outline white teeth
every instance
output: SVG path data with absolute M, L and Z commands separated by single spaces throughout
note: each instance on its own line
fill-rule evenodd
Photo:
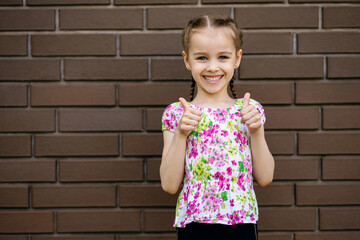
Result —
M 209 81 L 216 81 L 221 79 L 222 77 L 223 76 L 212 77 L 204 76 L 205 79 Z

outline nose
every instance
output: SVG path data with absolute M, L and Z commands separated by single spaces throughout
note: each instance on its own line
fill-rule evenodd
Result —
M 219 69 L 218 64 L 214 61 L 209 61 L 209 64 L 207 68 L 207 71 L 211 72 L 215 72 Z

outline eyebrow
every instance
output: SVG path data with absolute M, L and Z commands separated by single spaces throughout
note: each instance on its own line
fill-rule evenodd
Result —
M 195 52 L 194 55 L 205 55 L 208 53 L 204 52 Z M 229 54 L 230 55 L 233 53 L 228 51 L 224 51 L 219 53 L 220 55 L 225 54 Z

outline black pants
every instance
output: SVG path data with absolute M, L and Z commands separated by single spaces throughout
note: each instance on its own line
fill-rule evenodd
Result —
M 199 223 L 191 222 L 193 223 L 187 224 L 185 228 L 177 228 L 178 240 L 213 240 L 211 239 L 218 240 L 257 240 L 258 233 L 256 224 L 238 224 L 234 225 L 212 224 Z

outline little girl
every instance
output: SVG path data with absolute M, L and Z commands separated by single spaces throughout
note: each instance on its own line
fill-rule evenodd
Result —
M 183 32 L 183 56 L 186 67 L 191 72 L 193 79 L 190 99 L 191 103 L 180 97 L 179 102 L 173 103 L 165 109 L 162 119 L 162 125 L 164 144 L 160 169 L 161 183 L 164 191 L 174 194 L 178 191 L 179 185 L 184 184 L 176 205 L 176 217 L 174 225 L 177 229 L 178 239 L 227 239 L 257 239 L 257 233 L 258 207 L 253 186 L 253 175 L 260 186 L 265 186 L 272 182 L 274 169 L 274 160 L 268 148 L 264 135 L 264 129 L 265 117 L 263 107 L 256 101 L 250 98 L 250 94 L 246 93 L 243 99 L 237 99 L 233 83 L 234 70 L 239 67 L 242 54 L 241 46 L 242 40 L 242 33 L 233 19 L 227 17 L 201 16 L 190 21 Z M 229 84 L 234 98 L 228 96 L 228 88 Z M 197 87 L 197 94 L 193 99 L 195 86 Z

